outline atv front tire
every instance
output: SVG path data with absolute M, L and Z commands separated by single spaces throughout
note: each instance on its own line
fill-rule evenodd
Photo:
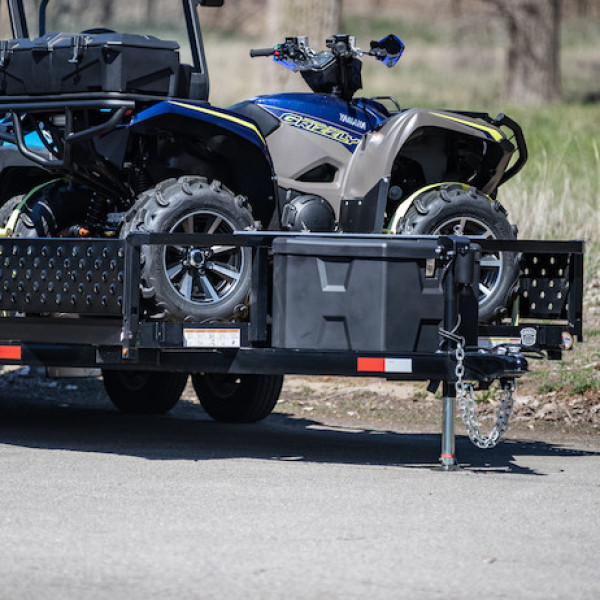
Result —
M 493 200 L 472 188 L 466 189 L 459 184 L 443 186 L 417 197 L 407 212 L 400 233 L 408 234 L 482 236 L 486 238 L 516 240 L 516 228 L 509 223 L 506 211 L 497 200 Z M 481 273 L 479 287 L 479 321 L 483 323 L 491 321 L 505 314 L 515 292 L 519 270 L 517 253 L 485 252 L 481 259 Z
M 177 321 L 215 321 L 231 319 L 238 308 L 247 301 L 250 289 L 251 265 L 251 252 L 249 248 L 220 245 L 209 246 L 149 245 L 142 247 L 141 279 L 143 296 L 150 305 L 152 315 Z M 243 197 L 235 196 L 218 182 L 209 183 L 201 177 L 184 177 L 177 180 L 169 180 L 144 193 L 133 207 L 121 233 L 124 238 L 129 232 L 226 234 L 253 229 L 254 221 Z
M 180 398 L 188 378 L 187 373 L 111 370 L 102 370 L 103 380 L 106 391 L 113 405 L 121 411 L 130 414 L 164 414 L 173 408 Z
M 271 414 L 279 398 L 283 382 L 283 376 L 277 375 L 256 375 L 250 374 L 240 375 L 197 373 L 192 375 L 192 382 L 200 403 L 209 416 L 217 421 L 235 423 L 250 423 L 259 421 Z

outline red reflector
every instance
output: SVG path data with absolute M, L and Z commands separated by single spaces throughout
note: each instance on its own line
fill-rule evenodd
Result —
M 5 360 L 21 360 L 21 346 L 0 346 L 0 360 L 4 359 Z
M 359 357 L 357 360 L 357 372 L 385 372 L 385 358 L 377 358 Z

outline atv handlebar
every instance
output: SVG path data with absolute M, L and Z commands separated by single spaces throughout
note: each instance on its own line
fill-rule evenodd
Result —
M 308 45 L 308 37 L 304 36 L 296 37 L 287 37 L 283 43 L 276 45 L 272 48 L 250 49 L 250 57 L 274 56 L 275 60 L 294 71 L 306 71 L 323 68 L 328 63 L 336 60 L 340 61 L 349 60 L 366 55 L 375 57 L 389 67 L 394 66 L 401 56 L 405 46 L 398 37 L 391 34 L 379 41 L 371 41 L 369 51 L 363 51 L 356 47 L 354 36 L 338 34 L 327 38 L 326 43 L 327 50 L 318 53 Z
M 276 48 L 261 48 L 257 49 L 251 49 L 250 52 L 250 57 L 254 58 L 255 57 L 263 57 L 274 56 L 276 52 Z

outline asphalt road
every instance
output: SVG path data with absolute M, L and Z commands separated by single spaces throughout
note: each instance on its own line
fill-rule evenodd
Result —
M 209 421 L 199 408 L 184 404 L 166 418 L 128 417 L 113 411 L 107 401 L 14 399 L 6 388 L 0 394 L 0 599 L 274 598 L 600 598 L 597 552 L 600 540 L 600 443 L 586 439 L 565 444 L 510 439 L 495 451 L 477 451 L 462 437 L 456 447 L 465 470 L 451 474 L 433 470 L 439 451 L 439 436 L 326 426 L 277 414 L 255 426 L 224 426 Z

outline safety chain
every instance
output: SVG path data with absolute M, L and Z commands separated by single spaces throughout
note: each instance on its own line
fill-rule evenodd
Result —
M 463 380 L 465 372 L 464 361 L 465 356 L 464 345 L 464 338 L 456 339 L 456 367 L 455 372 L 457 380 L 455 384 L 457 403 L 461 413 L 461 417 L 470 439 L 477 447 L 485 449 L 495 447 L 509 427 L 509 419 L 513 409 L 515 386 L 516 388 L 515 378 L 505 381 L 500 399 L 500 403 L 496 415 L 496 422 L 490 434 L 486 436 L 481 431 L 478 418 L 475 413 L 476 404 L 472 384 Z

